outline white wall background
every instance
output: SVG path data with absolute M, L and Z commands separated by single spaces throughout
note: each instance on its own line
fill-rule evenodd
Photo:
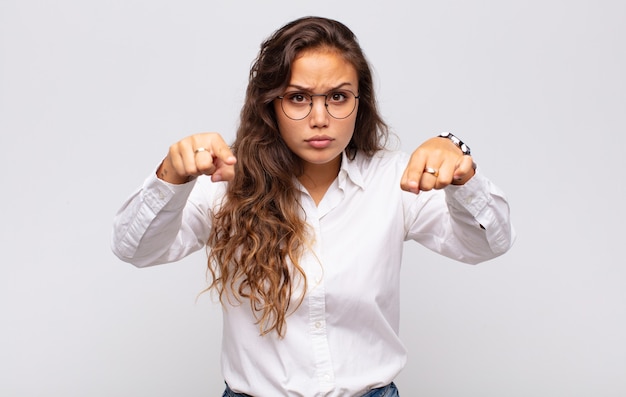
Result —
M 1 0 L 0 5 L 0 367 L 0 396 L 219 396 L 223 388 L 219 365 L 221 310 L 206 295 L 195 301 L 204 285 L 205 254 L 201 252 L 176 264 L 139 270 L 117 260 L 108 249 L 112 217 L 125 198 L 153 171 L 171 143 L 191 133 L 210 130 L 233 136 L 251 62 L 262 39 L 291 19 L 311 14 L 335 17 L 354 29 L 376 71 L 382 110 L 408 151 L 439 131 L 452 130 L 469 143 L 482 170 L 508 193 L 519 238 L 509 254 L 476 267 L 454 263 L 409 243 L 404 267 L 402 335 L 410 352 L 409 364 L 397 380 L 402 396 L 526 396 L 626 396 L 626 273 L 624 257 L 626 114 L 626 3 L 619 0 L 440 1 L 396 3 L 392 1 L 269 1 L 259 2 L 132 0 L 88 1 Z

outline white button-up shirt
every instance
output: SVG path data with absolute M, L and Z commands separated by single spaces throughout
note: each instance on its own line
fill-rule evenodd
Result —
M 338 176 L 317 207 L 304 188 L 300 186 L 302 207 L 312 235 L 309 246 L 300 261 L 307 278 L 307 290 L 301 305 L 288 316 L 285 337 L 281 339 L 274 332 L 261 337 L 248 302 L 224 306 L 222 357 L 223 374 L 232 390 L 260 397 L 293 396 L 358 396 L 391 382 L 405 365 L 406 351 L 399 337 L 399 281 L 404 241 L 412 239 L 441 254 L 466 263 L 476 263 L 496 257 L 509 249 L 515 237 L 509 218 L 509 208 L 502 192 L 479 172 L 464 186 L 448 186 L 444 190 L 423 192 L 417 195 L 400 190 L 400 179 L 410 157 L 402 152 L 383 151 L 371 158 L 358 154 L 353 161 L 344 156 Z M 211 227 L 209 214 L 223 194 L 225 185 L 203 177 L 182 185 L 170 185 L 151 175 L 144 184 L 124 205 L 116 216 L 112 247 L 117 256 L 140 267 L 175 261 L 205 246 Z

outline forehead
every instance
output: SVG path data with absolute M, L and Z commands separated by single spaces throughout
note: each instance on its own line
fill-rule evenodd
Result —
M 342 86 L 358 89 L 358 77 L 355 67 L 336 51 L 331 49 L 316 49 L 314 50 L 305 50 L 296 57 L 292 65 L 289 86 L 293 87 L 304 88 L 313 91 L 326 90 Z

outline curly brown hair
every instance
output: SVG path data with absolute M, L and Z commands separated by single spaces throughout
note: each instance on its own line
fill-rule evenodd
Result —
M 352 159 L 359 150 L 369 156 L 384 148 L 388 135 L 388 128 L 377 110 L 370 67 L 352 31 L 340 22 L 321 17 L 304 17 L 287 24 L 264 41 L 250 72 L 245 102 L 240 115 L 240 123 L 232 149 L 237 158 L 234 180 L 228 183 L 224 200 L 212 219 L 212 230 L 208 241 L 209 257 L 208 263 L 212 281 L 208 289 L 216 288 L 223 304 L 226 293 L 241 303 L 242 299 L 248 299 L 262 335 L 274 331 L 284 337 L 287 314 L 301 304 L 306 288 L 306 276 L 298 261 L 310 238 L 299 201 L 299 191 L 293 179 L 303 173 L 300 159 L 291 152 L 279 133 L 273 102 L 284 90 L 289 82 L 292 62 L 305 50 L 325 49 L 334 51 L 355 67 L 358 76 L 359 104 L 354 133 L 345 153 Z M 298 289 L 303 291 L 295 306 L 291 308 L 292 298 Z

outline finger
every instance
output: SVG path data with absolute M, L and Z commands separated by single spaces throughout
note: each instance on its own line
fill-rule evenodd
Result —
M 235 173 L 235 169 L 234 165 L 223 165 L 225 166 L 218 167 L 216 171 L 211 175 L 212 182 L 227 181 L 233 181 Z
M 205 133 L 193 136 L 195 159 L 196 165 L 199 171 L 204 174 L 210 175 L 216 172 L 219 167 L 225 167 L 230 166 L 236 163 L 236 159 L 230 148 L 219 134 L 215 133 Z
M 453 177 L 452 183 L 456 185 L 461 185 L 466 183 L 470 179 L 474 176 L 475 172 L 475 165 L 471 156 L 467 155 L 463 155 L 459 160 L 456 165 Z
M 237 160 L 231 149 L 219 134 L 216 138 L 214 148 L 215 153 L 214 156 L 214 162 L 217 170 L 212 174 L 212 179 L 214 182 L 221 181 L 229 181 L 234 178 L 235 170 L 234 166 Z
M 214 173 L 216 169 L 214 158 L 212 154 L 210 149 L 203 146 L 199 146 L 201 147 L 197 147 L 193 150 L 194 156 L 194 160 L 195 166 L 197 170 L 198 175 L 202 174 L 206 175 L 210 175 Z
M 437 176 L 433 189 L 442 189 L 449 185 L 452 182 L 455 169 L 455 163 L 448 161 L 442 162 L 437 170 Z
M 191 175 L 188 171 L 188 164 L 190 161 L 186 153 L 188 149 L 186 149 L 187 145 L 186 146 L 184 142 L 180 141 L 170 146 L 168 155 L 168 159 L 171 166 L 173 172 L 178 176 L 182 178 L 185 178 Z
M 212 148 L 214 156 L 215 157 L 220 160 L 218 163 L 225 165 L 234 165 L 236 162 L 236 158 L 227 144 L 219 134 L 215 134 L 213 137 Z
M 196 162 L 196 155 L 195 150 L 197 147 L 194 142 L 193 136 L 189 138 L 186 138 L 178 142 L 177 147 L 182 163 L 182 171 L 185 175 L 190 176 L 197 176 L 201 174 L 201 173 L 198 169 Z
M 420 182 L 422 178 L 422 174 L 424 173 L 425 159 L 416 150 L 411 156 L 408 164 L 403 173 L 401 180 L 401 189 L 413 193 L 418 194 L 420 190 Z
M 219 158 L 215 158 L 215 163 L 216 169 L 214 173 L 212 173 L 212 182 L 225 181 L 229 181 L 233 180 L 235 173 L 235 164 L 229 164 L 225 162 Z
M 424 167 L 424 171 L 421 176 L 420 183 L 420 191 L 429 191 L 436 187 L 437 182 L 439 177 L 439 173 L 438 168 L 432 167 Z
M 234 166 L 236 159 L 230 148 L 219 134 L 215 133 L 205 133 L 192 136 L 195 157 L 195 164 L 199 174 L 210 175 L 213 182 L 224 181 L 231 181 L 234 177 Z

